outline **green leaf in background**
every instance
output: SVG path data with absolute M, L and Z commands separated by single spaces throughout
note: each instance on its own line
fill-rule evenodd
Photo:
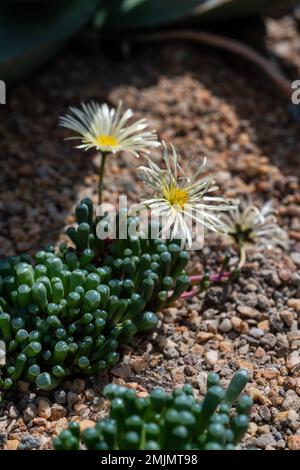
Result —
M 16 79 L 31 71 L 48 60 L 70 36 L 80 29 L 85 22 L 90 18 L 99 4 L 99 0 L 65 0 L 21 1 L 11 0 L 1 3 L 0 32 L 0 79 L 8 81 Z
M 218 22 L 224 22 L 230 20 L 261 14 L 283 10 L 287 10 L 291 6 L 296 3 L 295 0 L 208 0 L 194 10 L 193 15 L 197 24 L 210 24 Z
M 121 30 L 127 30 L 158 27 L 176 23 L 181 25 L 185 21 L 194 21 L 198 24 L 213 24 L 220 21 L 226 21 L 235 18 L 242 18 L 263 12 L 268 9 L 281 7 L 286 8 L 295 3 L 295 0 L 107 0 L 99 9 L 95 18 L 95 26 L 100 29 Z
M 206 1 L 204 0 L 121 0 L 108 0 L 98 11 L 95 18 L 95 24 L 97 28 L 114 29 L 134 29 L 152 27 L 165 25 L 171 22 L 175 22 L 191 15 L 193 9 Z

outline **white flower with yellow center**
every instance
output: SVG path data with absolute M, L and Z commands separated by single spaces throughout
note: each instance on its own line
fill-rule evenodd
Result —
M 192 239 L 191 226 L 193 222 L 214 231 L 220 231 L 222 225 L 218 212 L 234 208 L 224 198 L 220 197 L 210 196 L 210 193 L 218 189 L 212 176 L 198 177 L 203 171 L 207 161 L 204 159 L 203 163 L 193 177 L 188 177 L 178 162 L 178 157 L 175 149 L 172 145 L 172 153 L 170 156 L 167 147 L 164 143 L 163 157 L 166 167 L 162 169 L 148 158 L 148 167 L 144 166 L 140 167 L 141 174 L 140 177 L 145 184 L 151 188 L 152 192 L 152 197 L 146 197 L 143 201 L 143 206 L 149 208 L 154 216 L 161 217 L 164 221 L 161 233 L 163 235 L 170 232 L 170 239 L 180 238 L 183 244 L 187 242 L 190 248 L 192 245 Z
M 240 266 L 243 265 L 246 259 L 246 250 L 252 246 L 264 247 L 270 249 L 277 245 L 283 248 L 287 247 L 287 235 L 278 225 L 274 210 L 271 202 L 267 202 L 261 210 L 253 204 L 244 208 L 242 204 L 238 205 L 232 210 L 222 216 L 222 220 L 224 224 L 222 231 L 229 243 L 233 243 L 239 246 L 241 255 Z
M 70 107 L 70 113 L 60 118 L 60 125 L 74 131 L 79 135 L 75 137 L 71 137 L 68 139 L 81 139 L 81 144 L 77 148 L 89 149 L 94 148 L 104 153 L 111 153 L 115 154 L 121 151 L 128 151 L 138 157 L 140 153 L 148 153 L 150 148 L 159 146 L 155 132 L 148 130 L 144 130 L 148 127 L 148 123 L 146 119 L 141 119 L 129 124 L 128 121 L 133 117 L 133 113 L 130 108 L 123 113 L 121 101 L 116 109 L 109 108 L 107 104 L 100 105 L 94 102 L 87 104 L 82 103 L 81 109 Z
M 106 157 L 109 153 L 115 154 L 122 151 L 128 151 L 138 158 L 140 153 L 148 153 L 152 147 L 156 147 L 160 145 L 155 132 L 146 130 L 148 123 L 146 119 L 141 119 L 131 124 L 127 122 L 133 117 L 133 112 L 129 109 L 124 112 L 122 110 L 122 104 L 120 101 L 117 109 L 109 108 L 107 104 L 100 105 L 94 102 L 87 104 L 82 103 L 81 109 L 70 107 L 70 113 L 60 118 L 60 125 L 74 131 L 79 135 L 72 137 L 68 137 L 69 140 L 75 139 L 80 139 L 81 143 L 75 147 L 86 149 L 94 148 L 102 153 L 101 163 L 99 169 L 99 183 L 98 188 L 99 206 L 102 202 L 102 195 L 104 172 Z

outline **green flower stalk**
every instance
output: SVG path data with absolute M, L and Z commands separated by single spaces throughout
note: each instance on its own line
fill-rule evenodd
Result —
M 55 450 L 79 450 L 81 442 L 89 450 L 233 450 L 247 431 L 249 423 L 249 415 L 252 404 L 251 398 L 246 395 L 239 396 L 243 390 L 248 380 L 248 372 L 242 368 L 234 376 L 226 391 L 219 384 L 220 378 L 215 374 L 208 374 L 207 392 L 203 400 L 199 402 L 195 399 L 193 389 L 190 385 L 186 384 L 181 388 L 176 388 L 172 394 L 167 394 L 161 389 L 155 389 L 145 398 L 136 398 L 134 390 L 112 384 L 107 385 L 104 389 L 104 394 L 111 402 L 109 417 L 97 423 L 94 428 L 89 428 L 80 433 L 79 423 L 72 422 L 53 442 Z M 232 411 L 232 404 L 238 399 L 236 408 Z
M 102 197 L 103 187 L 104 177 L 105 171 L 104 173 L 106 160 L 108 154 L 103 152 L 102 155 L 99 170 L 99 175 L 98 194 L 98 204 L 101 205 L 102 203 Z

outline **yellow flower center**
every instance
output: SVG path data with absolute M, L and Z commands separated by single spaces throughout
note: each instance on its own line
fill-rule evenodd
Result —
M 182 210 L 188 201 L 189 200 L 189 196 L 188 192 L 183 189 L 175 187 L 172 187 L 167 190 L 166 190 L 164 195 L 166 200 L 171 204 L 169 205 L 177 205 L 181 207 Z
M 108 135 L 98 135 L 95 140 L 98 146 L 103 146 L 116 147 L 118 146 L 118 142 L 116 138 L 114 136 Z

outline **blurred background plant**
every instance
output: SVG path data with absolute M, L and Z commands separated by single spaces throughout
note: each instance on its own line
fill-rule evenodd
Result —
M 54 55 L 67 39 L 82 27 L 91 16 L 99 4 L 99 0 L 5 0 L 1 6 L 0 29 L 0 42 L 2 46 L 0 52 L 0 78 L 6 81 L 17 79 L 41 65 Z
M 239 19 L 269 12 L 278 13 L 295 4 L 295 0 L 188 0 L 186 1 L 178 0 L 103 0 L 99 6 L 94 21 L 96 27 L 111 30 L 134 30 L 142 28 L 149 28 L 173 25 L 175 24 L 181 27 L 190 24 L 202 26 L 204 25 L 208 26 L 234 19 Z
M 251 23 L 253 19 L 265 14 L 282 14 L 297 3 L 295 0 L 145 0 L 71 0 L 4 0 L 2 7 L 2 14 L 0 20 L 0 38 L 3 45 L 0 52 L 0 78 L 6 80 L 17 79 L 46 62 L 65 42 L 68 38 L 81 29 L 83 25 L 93 18 L 93 27 L 104 35 L 123 35 L 129 32 L 144 31 L 169 27 L 212 30 L 216 32 L 225 31 L 231 33 L 236 29 L 231 26 L 233 21 L 240 32 L 244 29 L 239 22 L 246 20 Z

